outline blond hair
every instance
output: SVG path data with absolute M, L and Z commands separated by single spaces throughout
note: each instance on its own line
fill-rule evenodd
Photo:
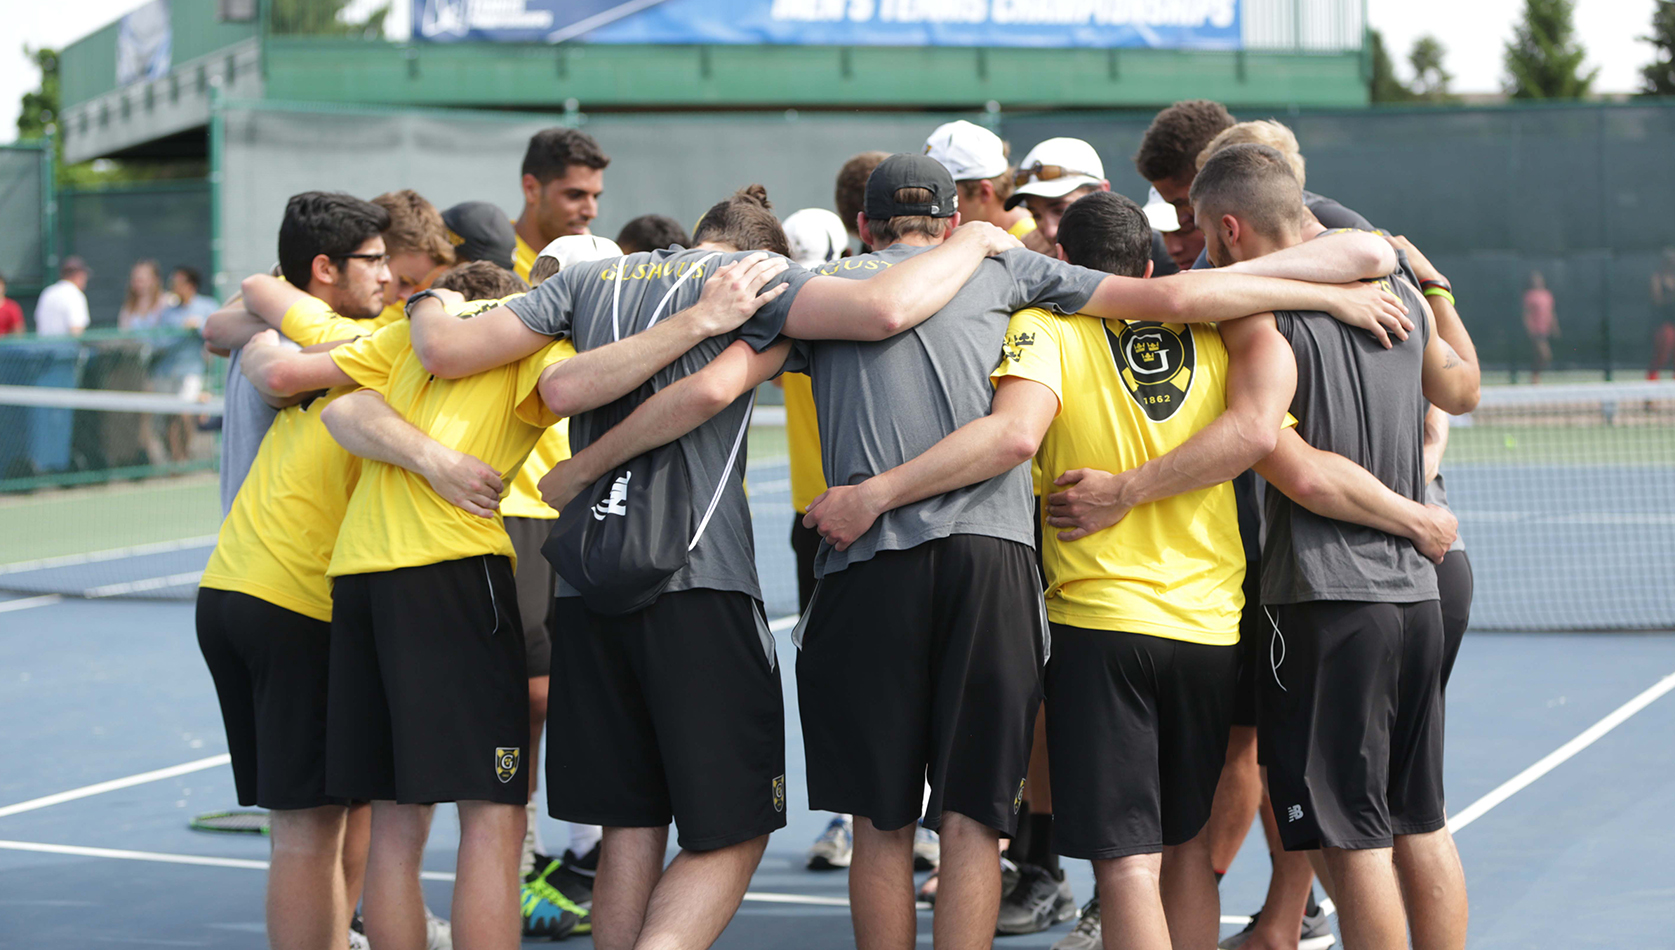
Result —
M 1239 144 L 1258 144 L 1273 148 L 1283 156 L 1295 175 L 1300 187 L 1306 184 L 1305 161 L 1294 133 L 1283 123 L 1270 119 L 1237 123 L 1216 135 L 1196 157 L 1196 167 L 1201 170 L 1212 155 L 1227 146 Z

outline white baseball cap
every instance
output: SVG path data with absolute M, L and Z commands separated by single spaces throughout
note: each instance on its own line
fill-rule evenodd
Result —
M 559 262 L 561 271 L 573 265 L 606 258 L 623 256 L 623 252 L 613 240 L 592 234 L 576 234 L 559 237 L 543 248 L 538 257 L 552 258 Z
M 1173 232 L 1179 230 L 1179 220 L 1175 207 L 1164 199 L 1154 186 L 1149 191 L 1147 201 L 1143 209 L 1152 229 L 1161 232 Z
M 966 120 L 957 120 L 940 126 L 926 139 L 925 153 L 943 165 L 955 181 L 961 181 L 993 178 L 1006 172 L 1008 168 L 1004 142 L 993 132 Z
M 782 224 L 787 237 L 791 259 L 805 268 L 813 268 L 838 259 L 848 246 L 848 235 L 838 214 L 824 208 L 811 207 L 798 210 L 783 220 Z
M 1060 137 L 1043 141 L 1030 150 L 1018 167 L 1020 183 L 1006 203 L 1008 210 L 1021 202 L 1025 196 L 1033 195 L 1048 198 L 1058 198 L 1086 185 L 1100 185 L 1105 179 L 1103 164 L 1094 148 L 1086 141 L 1074 138 Z

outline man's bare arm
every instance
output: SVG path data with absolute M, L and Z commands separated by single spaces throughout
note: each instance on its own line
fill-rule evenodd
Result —
M 676 440 L 715 416 L 751 389 L 778 374 L 790 351 L 790 342 L 780 342 L 759 353 L 744 341 L 735 341 L 706 367 L 666 387 L 634 410 L 630 415 L 572 458 L 560 462 L 538 481 L 542 496 L 547 505 L 559 510 L 612 469 L 656 447 Z
M 1428 400 L 1454 415 L 1473 411 L 1480 397 L 1481 371 L 1474 344 L 1454 304 L 1446 296 L 1426 296 L 1434 333 L 1425 353 L 1424 392 Z M 1416 275 L 1421 281 L 1446 279 L 1412 242 L 1398 235 L 1389 241 L 1404 250 Z
M 1033 457 L 1058 411 L 1058 398 L 1051 389 L 1038 382 L 1018 377 L 1000 378 L 989 414 L 964 425 L 913 459 L 852 486 L 833 486 L 811 503 L 802 524 L 815 529 L 840 552 L 866 533 L 884 512 L 1003 474 Z
M 1281 433 L 1275 451 L 1257 464 L 1254 469 L 1276 488 L 1308 510 L 1323 517 L 1359 524 L 1409 539 L 1423 555 L 1439 563 L 1456 536 L 1457 520 L 1441 507 L 1424 505 L 1396 494 L 1365 469 L 1345 457 L 1309 446 L 1293 429 Z
M 1397 269 L 1396 252 L 1388 240 L 1374 232 L 1349 230 L 1326 235 L 1250 260 L 1229 265 L 1220 270 L 1246 274 L 1334 284 L 1385 277 Z
M 362 389 L 334 400 L 322 411 L 322 420 L 336 441 L 351 454 L 395 465 L 424 477 L 440 497 L 471 514 L 489 519 L 497 511 L 504 484 L 499 472 L 474 457 L 442 445 L 403 418 L 377 392 Z
M 1428 410 L 1425 418 L 1423 432 L 1423 455 L 1424 477 L 1427 485 L 1436 478 L 1440 470 L 1440 463 L 1446 451 L 1450 434 L 1450 415 L 1433 405 Z
M 761 289 L 789 267 L 787 259 L 762 253 L 722 266 L 705 282 L 698 302 L 643 331 L 550 366 L 542 373 L 539 390 L 544 401 L 555 414 L 565 418 L 609 403 L 633 391 L 701 341 L 737 329 L 766 304 L 780 297 L 789 287 L 783 283 L 763 293 Z
M 207 344 L 222 356 L 241 348 L 255 335 L 268 327 L 266 323 L 246 310 L 240 297 L 236 297 L 206 319 L 202 333 Z
M 246 310 L 269 326 L 279 330 L 285 314 L 292 306 L 308 297 L 307 293 L 280 278 L 265 274 L 257 274 L 245 278 L 241 283 L 241 291 Z
M 1219 322 L 1276 310 L 1321 310 L 1349 325 L 1369 331 L 1387 347 L 1391 332 L 1403 340 L 1414 326 L 1399 298 L 1373 284 L 1322 284 L 1230 273 L 1217 269 L 1151 279 L 1110 276 L 1103 280 L 1082 313 L 1097 317 L 1174 323 Z
M 267 329 L 258 334 L 244 347 L 240 361 L 240 370 L 259 391 L 267 395 L 283 397 L 350 384 L 355 381 L 337 365 L 326 350 L 292 351 L 280 346 L 277 331 Z
M 1023 246 L 1014 238 L 987 222 L 976 222 L 961 225 L 940 247 L 900 262 L 865 280 L 818 276 L 804 282 L 791 306 L 783 332 L 794 338 L 810 340 L 883 340 L 923 322 L 947 304 L 968 280 L 985 257 Z
M 439 299 L 427 296 L 409 310 L 412 347 L 427 371 L 440 378 L 457 379 L 508 364 L 536 352 L 552 341 L 552 337 L 530 330 L 515 313 L 503 305 L 465 320 L 449 315 Z
M 1119 522 L 1133 507 L 1229 481 L 1272 452 L 1297 383 L 1295 357 L 1285 338 L 1277 331 L 1271 313 L 1225 324 L 1220 331 L 1230 353 L 1225 412 L 1171 451 L 1123 473 L 1081 468 L 1060 474 L 1053 483 L 1064 489 L 1045 498 L 1051 526 L 1066 529 L 1058 535 L 1063 540 L 1074 541 Z

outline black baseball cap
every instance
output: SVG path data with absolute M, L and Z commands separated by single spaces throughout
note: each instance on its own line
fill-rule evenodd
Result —
M 868 219 L 881 220 L 901 216 L 926 216 L 936 218 L 952 217 L 957 212 L 957 194 L 954 181 L 944 165 L 924 154 L 900 153 L 888 157 L 874 169 L 867 180 L 863 210 Z M 896 191 L 903 188 L 922 188 L 931 192 L 931 200 L 923 203 L 902 203 L 895 200 Z
M 511 271 L 517 238 L 510 219 L 495 205 L 489 202 L 473 201 L 455 205 L 442 212 L 443 221 L 448 231 L 447 235 L 461 261 L 485 260 Z

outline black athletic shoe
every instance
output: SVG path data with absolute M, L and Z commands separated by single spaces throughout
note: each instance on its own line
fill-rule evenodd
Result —
M 997 925 L 997 933 L 1003 935 L 1017 935 L 1037 933 L 1075 917 L 1077 912 L 1071 889 L 1062 872 L 1055 874 L 1035 865 L 1020 864 L 1018 883 L 1002 899 Z

